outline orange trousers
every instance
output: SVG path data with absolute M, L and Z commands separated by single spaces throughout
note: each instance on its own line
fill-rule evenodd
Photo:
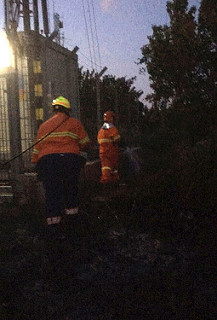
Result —
M 119 178 L 118 169 L 118 155 L 114 154 L 107 156 L 109 155 L 102 155 L 104 154 L 100 155 L 101 165 L 101 183 L 106 184 L 104 183 L 109 183 L 117 181 L 121 178 Z

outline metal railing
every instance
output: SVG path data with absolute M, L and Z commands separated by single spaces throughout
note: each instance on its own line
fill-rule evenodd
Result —
M 17 57 L 17 67 L 16 74 L 11 77 L 10 73 L 0 76 L 0 166 L 1 164 L 0 177 L 1 181 L 10 179 L 10 163 L 4 168 L 3 164 L 15 155 L 15 153 L 19 153 L 29 148 L 33 143 L 35 135 L 35 131 L 34 120 L 31 111 L 30 91 L 28 67 L 28 57 Z M 20 165 L 17 174 L 21 170 L 30 168 L 31 149 L 29 151 L 23 154 L 19 160 Z M 18 111 L 16 107 L 10 99 L 13 90 L 17 90 L 17 97 Z M 13 87 L 11 83 L 17 77 L 17 86 Z M 14 150 L 15 147 L 16 152 Z

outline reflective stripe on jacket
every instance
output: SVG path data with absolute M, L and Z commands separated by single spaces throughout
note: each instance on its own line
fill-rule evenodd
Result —
M 37 134 L 36 141 L 40 140 L 44 137 L 45 138 L 34 147 L 32 155 L 32 162 L 35 163 L 41 158 L 46 155 L 56 153 L 69 153 L 80 154 L 80 152 L 83 148 L 90 140 L 82 124 L 76 118 L 69 117 L 59 128 L 58 125 L 65 120 L 67 116 L 64 113 L 58 112 L 51 118 L 46 121 L 40 126 Z M 52 133 L 45 137 L 52 130 L 54 130 Z M 55 131 L 55 127 L 58 127 Z
M 102 128 L 99 130 L 97 138 L 99 146 L 99 153 L 102 154 L 106 153 L 107 154 L 117 153 L 118 151 L 118 143 L 120 139 L 120 136 L 118 131 L 116 127 L 114 126 L 111 127 L 107 129 L 106 128 Z

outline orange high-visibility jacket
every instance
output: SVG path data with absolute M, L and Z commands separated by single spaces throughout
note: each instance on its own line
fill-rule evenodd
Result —
M 46 155 L 56 153 L 67 153 L 80 154 L 80 152 L 86 145 L 90 140 L 82 124 L 76 119 L 71 117 L 67 118 L 66 114 L 58 112 L 51 118 L 46 121 L 40 126 L 37 134 L 36 141 L 40 140 L 50 132 L 53 130 L 55 131 L 48 135 L 45 139 L 40 142 L 34 147 L 31 159 L 32 163 L 37 163 L 39 159 Z M 65 119 L 67 119 L 61 126 L 54 130 Z
M 117 154 L 118 152 L 118 143 L 120 139 L 120 136 L 118 131 L 116 127 L 114 126 L 111 127 L 107 129 L 103 127 L 99 130 L 97 138 L 99 145 L 99 151 L 100 155 L 104 155 L 103 154 L 110 156 L 108 155 Z

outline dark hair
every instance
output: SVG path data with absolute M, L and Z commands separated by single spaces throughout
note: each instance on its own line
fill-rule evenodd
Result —
M 60 112 L 64 113 L 68 115 L 70 114 L 70 110 L 69 110 L 64 107 L 60 105 L 54 105 L 53 108 L 54 112 Z

